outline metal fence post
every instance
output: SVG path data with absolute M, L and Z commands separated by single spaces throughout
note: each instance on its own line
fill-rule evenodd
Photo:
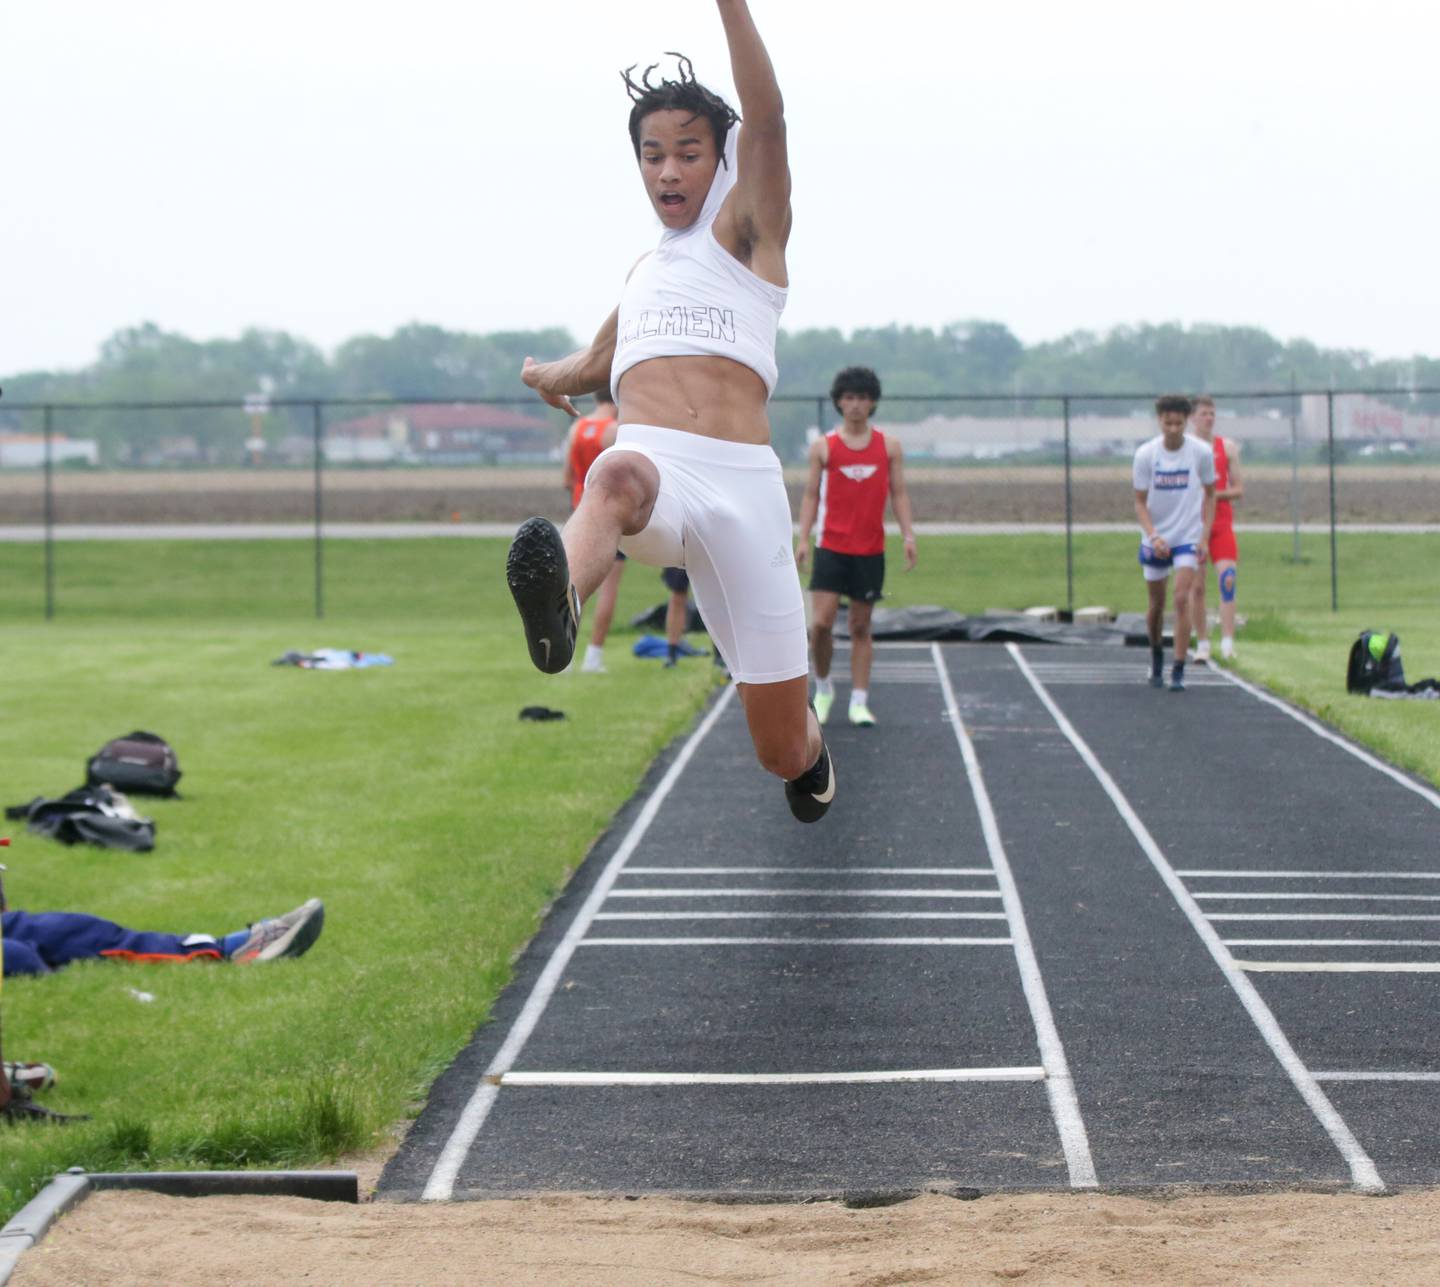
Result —
M 53 407 L 47 403 L 43 409 L 44 455 L 44 484 L 43 507 L 44 541 L 45 615 L 47 620 L 53 619 L 55 611 L 54 595 L 54 524 L 53 457 Z
M 1065 538 L 1066 554 L 1066 594 L 1067 610 L 1073 618 L 1074 608 L 1073 569 L 1073 503 L 1070 396 L 1062 397 L 1062 406 L 1064 437 Z
M 315 612 L 317 619 L 324 619 L 323 574 L 323 421 L 322 403 L 317 401 L 312 404 L 314 450 L 313 470 L 314 484 L 314 578 Z
M 1301 560 L 1300 525 L 1300 485 L 1299 460 L 1298 403 L 1296 392 L 1296 373 L 1292 370 L 1290 377 L 1290 415 L 1292 458 L 1290 501 L 1292 524 L 1292 562 L 1299 564 Z
M 1335 458 L 1334 405 L 1334 390 L 1327 390 L 1327 424 L 1329 487 L 1329 514 L 1331 561 L 1332 612 L 1338 612 L 1338 569 Z

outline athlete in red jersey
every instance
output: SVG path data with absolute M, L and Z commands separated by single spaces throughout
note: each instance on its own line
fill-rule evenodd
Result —
M 568 446 L 563 482 L 570 493 L 572 511 L 579 506 L 588 473 L 596 458 L 617 439 L 617 408 L 609 389 L 604 389 L 595 395 L 596 406 L 592 414 L 575 420 Z M 624 563 L 624 555 L 617 552 L 613 566 L 597 592 L 595 614 L 591 637 L 580 669 L 582 673 L 604 673 L 603 646 L 611 625 Z
M 1216 570 L 1220 598 L 1221 658 L 1228 660 L 1234 657 L 1238 547 L 1234 531 L 1232 503 L 1243 498 L 1244 489 L 1239 469 L 1240 446 L 1237 441 L 1214 435 L 1215 403 L 1207 395 L 1195 398 L 1191 424 L 1195 435 L 1213 448 L 1216 476 L 1216 509 L 1208 555 Z M 1203 568 L 1194 582 L 1191 617 L 1197 632 L 1196 661 L 1210 660 L 1209 628 L 1205 597 L 1206 579 Z
M 842 370 L 832 383 L 831 398 L 843 421 L 839 429 L 812 444 L 809 454 L 809 474 L 801 507 L 796 562 L 803 569 L 810 556 L 810 535 L 818 520 L 820 531 L 811 578 L 812 606 L 811 646 L 816 677 L 814 704 L 820 723 L 826 723 L 835 696 L 830 671 L 833 649 L 833 628 L 842 595 L 849 600 L 848 619 L 851 648 L 850 723 L 870 727 L 876 722 L 868 706 L 868 688 L 873 652 L 871 624 L 874 603 L 881 597 L 884 578 L 884 515 L 887 499 L 891 500 L 904 539 L 905 571 L 915 567 L 917 553 L 910 502 L 904 484 L 900 442 L 881 433 L 870 421 L 881 395 L 880 383 L 872 369 L 856 367 Z

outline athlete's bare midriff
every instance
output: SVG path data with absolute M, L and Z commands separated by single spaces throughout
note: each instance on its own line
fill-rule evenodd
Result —
M 674 429 L 738 443 L 769 445 L 771 434 L 767 411 L 768 397 L 763 379 L 748 367 L 725 357 L 688 355 L 651 358 L 628 369 L 618 387 L 619 425 L 640 424 Z

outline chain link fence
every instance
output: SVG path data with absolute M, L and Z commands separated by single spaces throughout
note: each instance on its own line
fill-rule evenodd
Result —
M 465 400 L 272 400 L 258 396 L 248 401 L 0 404 L 0 560 L 12 614 L 52 616 L 83 576 L 79 562 L 57 554 L 75 540 L 292 538 L 285 568 L 287 609 L 325 616 L 328 558 L 342 538 L 501 534 L 532 513 L 564 519 L 569 503 L 560 481 L 568 421 L 531 397 Z M 902 442 L 916 521 L 933 531 L 1031 533 L 1054 537 L 1041 580 L 1067 611 L 1086 602 L 1093 575 L 1075 539 L 1089 532 L 1135 532 L 1129 463 L 1138 444 L 1157 433 L 1152 393 L 1033 395 L 886 395 L 878 423 Z M 1329 565 L 1329 607 L 1339 607 L 1345 537 L 1365 530 L 1440 525 L 1440 390 L 1296 390 L 1217 393 L 1216 433 L 1241 443 L 1245 498 L 1236 518 L 1241 531 L 1289 534 L 1293 561 L 1314 563 L 1320 546 Z M 839 422 L 827 395 L 782 395 L 771 404 L 775 435 L 797 512 L 807 441 Z

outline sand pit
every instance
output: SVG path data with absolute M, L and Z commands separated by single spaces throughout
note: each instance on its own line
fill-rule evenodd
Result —
M 182 1279 L 217 1287 L 257 1284 L 476 1284 L 845 1283 L 849 1284 L 972 1283 L 1363 1284 L 1434 1281 L 1440 1274 L 1440 1194 L 1425 1192 L 1378 1198 L 1325 1194 L 1203 1195 L 1159 1199 L 1072 1193 L 993 1196 L 970 1200 L 931 1194 L 891 1206 L 853 1209 L 840 1205 L 723 1205 L 652 1198 L 630 1200 L 562 1196 L 449 1205 L 341 1204 L 249 1197 L 186 1199 L 107 1191 L 93 1196 L 23 1257 L 12 1283 L 19 1287 L 138 1284 Z

